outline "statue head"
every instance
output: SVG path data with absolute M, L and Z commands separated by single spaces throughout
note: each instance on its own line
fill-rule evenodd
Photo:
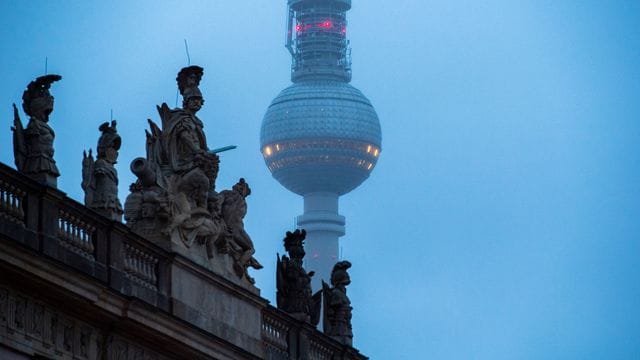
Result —
M 340 261 L 334 265 L 331 275 L 331 283 L 334 287 L 343 286 L 349 285 L 351 281 L 349 275 L 347 271 L 352 265 L 349 261 Z
M 287 232 L 284 241 L 283 239 L 285 249 L 289 254 L 291 259 L 298 260 L 302 261 L 305 255 L 304 246 L 304 241 L 306 237 L 306 231 L 298 229 L 293 232 Z
M 203 74 L 203 68 L 198 66 L 190 66 L 182 69 L 181 70 L 176 78 L 180 92 L 183 97 L 183 109 L 184 109 L 195 114 L 204 105 L 204 100 L 201 92 L 198 87 Z
M 249 186 L 246 182 L 244 178 L 240 178 L 239 182 L 235 184 L 232 188 L 235 191 L 241 194 L 245 198 L 251 194 L 251 190 Z
M 116 126 L 117 122 L 113 119 L 110 124 L 106 122 L 100 125 L 99 129 L 102 133 L 98 141 L 97 150 L 97 156 L 99 159 L 103 159 L 113 164 L 117 163 L 118 151 L 121 146 L 121 138 L 117 132 Z
M 183 109 L 191 112 L 194 114 L 198 112 L 204 104 L 204 100 L 200 91 L 197 87 L 192 88 L 187 88 L 183 96 Z
M 52 83 L 61 80 L 61 76 L 52 74 L 39 77 L 30 83 L 28 85 L 22 96 L 23 102 L 22 106 L 26 114 L 32 117 L 37 118 L 43 121 L 48 121 L 49 114 L 53 111 L 54 97 L 50 94 L 49 90 Z

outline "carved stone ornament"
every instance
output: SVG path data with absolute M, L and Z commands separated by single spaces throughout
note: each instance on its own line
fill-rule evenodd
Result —
M 14 117 L 13 136 L 14 154 L 16 166 L 19 171 L 31 177 L 41 183 L 53 187 L 57 187 L 57 178 L 60 174 L 54 159 L 54 150 L 53 143 L 55 136 L 53 129 L 48 124 L 49 116 L 53 110 L 54 98 L 49 91 L 52 83 L 61 80 L 61 76 L 52 74 L 43 76 L 37 78 L 28 85 L 22 96 L 23 101 L 22 106 L 24 111 L 29 117 L 29 121 L 25 130 L 16 107 L 13 103 Z
M 219 157 L 208 148 L 202 122 L 196 115 L 205 102 L 198 87 L 203 74 L 203 68 L 194 65 L 181 69 L 176 79 L 183 98 L 182 108 L 170 109 L 165 102 L 157 108 L 161 121 L 161 127 L 149 119 L 150 130 L 146 131 L 146 158 L 135 158 L 131 164 L 131 170 L 139 178 L 130 188 L 131 192 L 125 203 L 124 216 L 127 223 L 132 229 L 148 239 L 169 250 L 180 253 L 216 272 L 233 277 L 239 282 L 252 286 L 253 280 L 246 272 L 247 267 L 259 268 L 263 267 L 251 256 L 255 252 L 251 238 L 245 233 L 242 219 L 246 213 L 246 197 L 250 192 L 248 185 L 242 180 L 231 190 L 224 191 L 219 194 L 214 190 L 219 168 Z
M 322 282 L 323 290 L 323 298 L 324 318 L 323 316 L 324 333 L 346 345 L 352 346 L 352 340 L 353 336 L 351 323 L 352 313 L 351 303 L 347 295 L 346 286 L 350 284 L 350 278 L 347 270 L 351 267 L 351 263 L 347 261 L 340 261 L 334 265 L 331 275 L 331 281 L 332 287 L 330 287 L 324 281 Z
M 121 221 L 123 212 L 121 203 L 118 198 L 118 175 L 115 166 L 118 156 L 118 152 L 121 146 L 121 139 L 117 132 L 116 126 L 117 124 L 114 119 L 110 125 L 107 121 L 98 128 L 102 133 L 98 141 L 97 150 L 97 158 L 95 162 L 91 151 L 83 153 L 82 172 L 82 187 L 85 193 L 85 205 L 94 210 L 115 221 Z
M 321 297 L 321 291 L 312 297 L 311 281 L 314 271 L 306 272 L 303 266 L 303 259 L 305 255 L 304 246 L 304 242 L 306 235 L 306 231 L 298 229 L 293 232 L 287 232 L 284 241 L 284 246 L 289 255 L 277 256 L 277 272 L 276 279 L 277 293 L 276 295 L 278 308 L 290 314 L 299 320 L 309 322 L 314 325 L 318 325 Z

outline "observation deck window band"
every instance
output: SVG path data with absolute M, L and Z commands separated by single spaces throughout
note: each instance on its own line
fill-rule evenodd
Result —
M 380 153 L 380 148 L 373 144 L 356 140 L 344 139 L 300 139 L 302 140 L 283 141 L 281 142 L 268 144 L 263 147 L 263 153 L 267 152 L 267 150 L 272 153 L 301 149 L 345 149 L 359 151 L 369 154 L 376 152 Z
M 314 156 L 297 156 L 280 159 L 268 163 L 269 169 L 276 170 L 289 167 L 294 167 L 308 165 L 327 166 L 325 165 L 338 166 L 346 166 L 352 168 L 359 168 L 367 170 L 371 170 L 375 166 L 375 162 L 364 160 L 359 158 L 343 156 Z M 368 164 L 372 164 L 371 168 Z
M 271 155 L 263 154 L 263 159 L 273 159 L 272 161 L 279 159 L 283 159 L 298 156 L 316 156 L 322 154 L 326 156 L 348 156 L 370 161 L 376 161 L 378 157 L 373 154 L 375 153 L 367 153 L 359 150 L 332 148 L 325 149 L 298 149 L 276 152 L 272 151 Z

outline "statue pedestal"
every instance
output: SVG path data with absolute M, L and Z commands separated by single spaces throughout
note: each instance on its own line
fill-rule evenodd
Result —
M 181 243 L 165 240 L 165 244 L 169 243 L 169 246 L 162 246 L 168 251 L 179 254 L 192 261 L 198 265 L 236 284 L 257 295 L 260 295 L 260 290 L 251 283 L 244 275 L 239 276 L 234 268 L 235 261 L 230 254 L 218 253 L 214 250 L 214 257 L 208 258 L 205 244 L 196 244 L 189 248 Z
M 239 285 L 257 295 L 260 295 L 260 290 L 254 286 L 244 274 L 239 275 L 234 266 L 237 266 L 232 255 L 218 252 L 214 243 L 210 245 L 214 247 L 213 252 L 213 258 L 208 257 L 206 244 L 195 243 L 191 247 L 187 247 L 182 241 L 172 239 L 160 231 L 165 225 L 156 219 L 144 219 L 136 222 L 133 226 L 132 230 L 139 235 L 150 241 L 156 245 L 169 252 L 178 254 L 192 261 L 198 265 L 216 274 L 221 276 L 237 285 Z
M 57 188 L 57 176 L 53 176 L 53 175 L 49 173 L 41 172 L 42 173 L 38 173 L 28 174 L 29 177 L 33 179 L 37 182 L 44 185 L 54 188 Z
M 237 276 L 223 278 L 178 255 L 171 265 L 171 300 L 172 311 L 174 315 L 198 327 L 232 343 L 239 347 L 259 356 L 264 352 L 261 338 L 262 316 L 262 311 L 267 302 L 258 296 L 259 290 L 252 286 L 236 286 L 228 281 Z
M 245 276 L 239 277 L 234 269 L 234 260 L 230 254 L 217 253 L 214 248 L 214 258 L 208 258 L 205 244 L 196 244 L 188 248 L 182 242 L 174 242 L 159 232 L 151 230 L 151 223 L 147 226 L 136 227 L 136 232 L 162 249 L 173 254 L 168 270 L 172 285 L 168 294 L 172 314 L 239 347 L 259 356 L 264 352 L 261 338 L 262 310 L 268 302 L 260 297 L 260 291 Z
M 136 233 L 150 241 L 156 245 L 169 252 L 178 254 L 190 260 L 196 264 L 236 284 L 257 295 L 260 295 L 260 290 L 251 283 L 244 275 L 239 276 L 234 268 L 235 263 L 233 258 L 230 254 L 220 253 L 213 249 L 214 255 L 209 259 L 205 244 L 195 244 L 188 248 L 182 242 L 173 241 L 168 237 L 163 235 L 156 229 L 157 223 L 154 221 L 146 222 L 141 220 L 133 229 Z

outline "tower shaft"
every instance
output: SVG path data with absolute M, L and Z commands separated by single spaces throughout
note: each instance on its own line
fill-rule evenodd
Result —
M 313 277 L 313 288 L 317 289 L 321 288 L 321 280 L 330 283 L 329 275 L 333 266 L 339 259 L 339 238 L 345 234 L 345 217 L 338 214 L 338 195 L 333 193 L 325 192 L 317 192 L 304 195 L 304 214 L 297 217 L 297 226 L 307 231 L 306 244 L 307 258 L 306 256 L 305 265 L 308 271 L 315 271 L 317 275 Z

